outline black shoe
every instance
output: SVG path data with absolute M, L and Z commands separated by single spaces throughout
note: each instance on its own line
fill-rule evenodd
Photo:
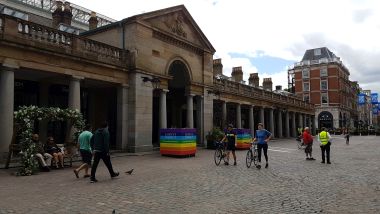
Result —
M 322 164 L 325 164 L 325 161 L 321 161 Z
M 50 170 L 51 169 L 47 166 L 43 167 L 43 169 L 44 172 L 49 172 Z
M 113 176 L 112 174 L 111 177 L 112 178 L 119 176 L 119 172 L 114 172 Z
M 327 164 L 331 164 L 331 162 L 327 162 Z
M 96 179 L 90 179 L 90 183 L 95 183 L 99 181 Z
M 312 157 L 308 159 L 311 160 L 317 160 Z
M 308 157 L 306 157 L 306 160 L 310 160 L 310 158 Z
M 257 165 L 256 167 L 257 169 L 261 169 L 261 165 Z
M 265 168 L 268 168 L 268 163 L 266 163 Z
M 223 163 L 226 165 L 229 165 L 229 163 L 227 162 Z
M 234 162 L 234 166 L 238 165 L 236 164 L 238 163 Z

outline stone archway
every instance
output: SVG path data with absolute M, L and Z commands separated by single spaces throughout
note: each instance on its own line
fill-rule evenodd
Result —
M 333 127 L 333 116 L 330 112 L 326 111 L 321 112 L 318 116 L 318 125 L 319 125 L 318 127 L 320 128 L 324 127 L 328 129 L 332 129 Z
M 193 97 L 189 94 L 189 90 L 191 82 L 190 72 L 188 68 L 184 62 L 180 60 L 174 60 L 169 67 L 168 74 L 173 77 L 170 81 L 169 79 L 168 87 L 169 91 L 167 95 L 168 120 L 168 128 L 184 128 L 190 126 L 195 123 L 188 120 L 194 120 L 189 116 L 188 110 L 192 112 L 192 109 L 188 109 L 189 107 L 189 102 L 193 102 Z

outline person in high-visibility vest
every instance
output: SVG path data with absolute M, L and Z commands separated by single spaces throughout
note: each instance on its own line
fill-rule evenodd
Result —
M 318 141 L 320 142 L 320 146 L 322 154 L 322 161 L 321 163 L 325 164 L 325 157 L 326 155 L 327 163 L 327 164 L 331 164 L 330 159 L 330 152 L 331 138 L 330 134 L 326 131 L 326 128 L 322 127 L 322 131 L 318 134 Z

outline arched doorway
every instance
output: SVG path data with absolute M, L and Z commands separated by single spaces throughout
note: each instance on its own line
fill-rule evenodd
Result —
M 333 127 L 333 116 L 330 112 L 325 111 L 321 112 L 318 116 L 318 122 L 319 126 L 317 127 L 321 128 L 324 127 L 328 129 L 332 129 Z
M 176 60 L 171 63 L 168 73 L 173 78 L 169 80 L 168 87 L 169 91 L 167 95 L 167 111 L 168 115 L 167 116 L 168 128 L 185 128 L 187 125 L 187 99 L 190 83 L 190 78 L 189 71 L 187 67 L 181 60 Z

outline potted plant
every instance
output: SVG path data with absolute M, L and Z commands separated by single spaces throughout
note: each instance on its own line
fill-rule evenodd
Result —
M 215 144 L 214 142 L 222 139 L 224 135 L 224 134 L 219 127 L 214 127 L 211 131 L 210 130 L 206 136 L 207 144 L 207 148 L 210 149 L 215 149 Z

